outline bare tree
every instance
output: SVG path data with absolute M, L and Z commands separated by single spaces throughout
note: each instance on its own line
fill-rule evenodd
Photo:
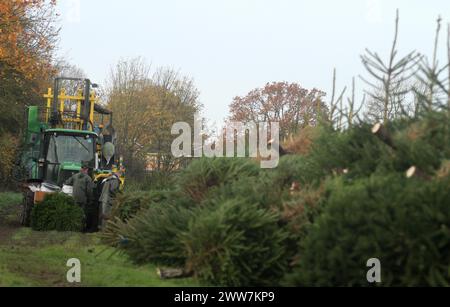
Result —
M 430 63 L 426 57 L 421 63 L 419 72 L 417 75 L 418 80 L 425 89 L 425 93 L 416 93 L 420 100 L 419 107 L 419 112 L 423 109 L 428 110 L 438 109 L 442 107 L 444 101 L 448 102 L 448 90 L 445 83 L 449 81 L 446 77 L 444 80 L 441 76 L 446 71 L 450 64 L 440 67 L 439 62 L 437 58 L 437 54 L 439 46 L 439 38 L 442 18 L 440 16 L 437 21 L 437 25 L 435 37 L 433 57 Z
M 153 76 L 152 79 L 153 84 L 161 88 L 166 92 L 174 93 L 179 99 L 182 104 L 193 107 L 198 111 L 203 107 L 199 101 L 200 92 L 195 86 L 193 79 L 186 76 L 182 76 L 179 71 L 169 68 L 159 68 Z
M 359 77 L 373 89 L 367 93 L 372 99 L 372 104 L 379 105 L 382 113 L 381 117 L 385 123 L 394 118 L 402 114 L 404 97 L 411 89 L 405 87 L 405 82 L 415 75 L 417 71 L 418 64 L 422 58 L 420 54 L 415 51 L 411 52 L 397 61 L 398 50 L 397 49 L 399 29 L 399 12 L 397 9 L 397 15 L 395 25 L 395 34 L 389 58 L 387 62 L 383 61 L 378 54 L 366 49 L 366 54 L 361 56 L 362 61 L 368 73 L 376 81 L 371 81 L 361 76 Z
M 192 80 L 170 69 L 158 69 L 156 73 L 151 76 L 151 68 L 141 57 L 129 60 L 121 60 L 111 72 L 108 87 L 108 105 L 114 113 L 114 120 L 118 133 L 118 140 L 120 151 L 124 156 L 127 167 L 133 173 L 137 175 L 144 171 L 146 162 L 151 156 L 152 168 L 162 171 L 170 171 L 180 162 L 173 158 L 170 151 L 173 138 L 171 134 L 171 128 L 174 123 L 180 121 L 193 123 L 195 114 L 201 106 L 198 100 L 199 93 Z
M 78 78 L 82 79 L 86 78 L 85 72 L 80 68 L 64 60 L 60 60 L 55 64 L 58 77 L 63 77 Z M 63 81 L 62 86 L 68 95 L 76 95 L 79 91 L 83 89 L 83 82 L 79 81 Z
M 352 94 L 351 98 L 348 98 L 348 109 L 346 113 L 347 123 L 349 128 L 351 128 L 354 124 L 356 119 L 360 120 L 359 115 L 365 104 L 366 96 L 367 95 L 364 95 L 362 101 L 359 106 L 359 108 L 356 104 L 356 81 L 354 77 L 353 76 L 352 83 Z
M 145 91 L 147 86 L 150 85 L 150 67 L 141 57 L 129 60 L 120 60 L 115 67 L 111 70 L 108 82 L 108 106 L 114 113 L 114 123 L 118 132 L 118 149 L 124 156 L 128 168 L 133 172 L 142 166 L 134 165 L 139 161 L 143 145 L 149 142 L 149 136 L 145 127 L 147 121 L 150 117 L 147 106 L 148 100 L 147 94 Z
M 346 86 L 336 100 L 336 82 L 337 76 L 335 68 L 333 75 L 333 86 L 331 99 L 330 104 L 330 109 L 329 120 L 338 130 L 342 130 L 347 128 L 351 128 L 357 121 L 361 122 L 362 121 L 359 115 L 364 108 L 366 99 L 366 95 L 364 95 L 362 100 L 358 107 L 356 101 L 356 81 L 354 77 L 352 79 L 352 90 L 351 97 L 347 97 L 347 105 L 344 105 L 344 96 L 347 90 Z
M 336 100 L 336 92 L 337 72 L 335 68 L 333 72 L 333 77 L 332 94 L 330 103 L 329 122 L 333 124 L 331 125 L 337 126 L 341 126 L 338 124 L 342 122 L 342 118 L 341 114 L 338 114 L 342 108 L 342 104 L 343 98 L 347 89 L 347 87 L 344 88 L 338 98 Z

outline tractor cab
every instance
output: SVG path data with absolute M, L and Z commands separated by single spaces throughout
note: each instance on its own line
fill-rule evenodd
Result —
M 51 129 L 46 131 L 44 135 L 43 150 L 43 158 L 39 161 L 42 175 L 43 181 L 51 183 L 61 187 L 67 179 L 80 171 L 82 162 L 88 162 L 93 170 L 98 168 L 96 149 L 97 151 L 97 134 L 89 132 L 74 131 L 66 130 Z

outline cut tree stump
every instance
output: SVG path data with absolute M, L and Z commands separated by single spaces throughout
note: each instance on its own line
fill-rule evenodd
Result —
M 413 178 L 417 178 L 425 180 L 429 180 L 432 178 L 415 166 L 413 166 L 407 170 L 406 174 L 406 178 L 410 179 Z
M 372 129 L 372 134 L 374 134 L 376 136 L 383 142 L 390 147 L 394 149 L 396 149 L 396 147 L 392 139 L 392 137 L 388 130 L 380 123 L 377 123 Z
M 300 184 L 297 182 L 293 182 L 290 189 L 290 195 L 292 196 L 299 192 L 300 190 Z
M 333 169 L 332 172 L 334 176 L 339 176 L 346 175 L 350 173 L 350 170 L 346 168 L 345 169 L 339 168 L 335 169 Z
M 275 142 L 275 139 L 271 139 L 268 143 L 270 145 L 274 146 L 278 145 L 279 149 L 279 156 L 282 157 L 288 155 L 292 155 L 293 153 L 284 149 L 281 144 Z
M 193 274 L 183 269 L 162 268 L 157 268 L 157 275 L 162 279 L 174 279 L 191 277 Z

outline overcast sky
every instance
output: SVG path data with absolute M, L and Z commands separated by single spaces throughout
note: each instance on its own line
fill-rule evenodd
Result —
M 450 1 L 446 0 L 291 0 L 79 0 L 60 0 L 58 6 L 62 25 L 60 55 L 84 70 L 93 81 L 103 84 L 111 67 L 121 58 L 143 57 L 155 67 L 169 66 L 194 79 L 201 93 L 201 101 L 205 106 L 204 115 L 208 118 L 220 122 L 228 113 L 228 106 L 234 96 L 247 94 L 250 90 L 273 81 L 297 82 L 306 88 L 316 87 L 330 93 L 333 67 L 337 67 L 339 87 L 351 84 L 351 78 L 364 72 L 359 56 L 367 48 L 385 54 L 389 51 L 393 36 L 396 7 L 400 9 L 400 53 L 404 54 L 415 49 L 430 56 L 432 50 L 437 16 L 442 15 L 443 25 L 440 58 L 444 60 L 447 24 L 450 20 Z M 364 86 L 360 80 L 357 84 L 361 93 Z

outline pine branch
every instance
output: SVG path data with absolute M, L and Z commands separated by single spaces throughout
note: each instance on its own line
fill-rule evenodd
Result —
M 375 90 L 375 93 L 382 92 L 382 94 L 374 94 L 366 91 L 367 94 L 382 105 L 381 116 L 385 124 L 392 118 L 400 114 L 399 110 L 403 109 L 403 96 L 410 92 L 409 89 L 405 91 L 401 90 L 403 84 L 407 82 L 412 77 L 417 74 L 417 67 L 423 57 L 417 51 L 412 51 L 405 56 L 397 60 L 398 53 L 397 49 L 399 32 L 399 11 L 397 10 L 396 14 L 394 38 L 392 44 L 391 50 L 387 62 L 384 62 L 377 53 L 366 49 L 366 55 L 361 56 L 362 63 L 368 73 L 376 82 L 370 81 L 360 75 L 360 79 Z M 381 83 L 381 87 L 377 85 L 377 83 Z

